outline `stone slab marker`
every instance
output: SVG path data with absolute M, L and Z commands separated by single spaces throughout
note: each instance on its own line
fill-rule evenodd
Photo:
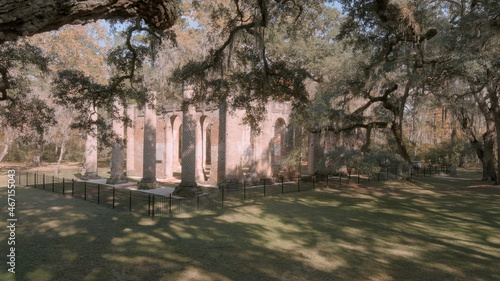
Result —
M 182 141 L 182 169 L 181 182 L 178 187 L 174 191 L 174 195 L 185 197 L 193 197 L 197 194 L 202 193 L 196 182 L 196 115 L 196 109 L 194 105 L 190 104 L 183 104 Z M 185 102 L 190 101 L 194 94 L 192 86 L 186 86 L 183 90 L 183 101 Z
M 107 179 L 106 183 L 111 184 L 118 184 L 128 182 L 124 172 L 124 124 L 122 120 L 113 120 L 112 129 L 117 138 L 112 141 L 112 148 L 111 171 L 111 175 L 109 179 Z M 124 113 L 122 104 L 119 102 L 115 102 L 115 105 L 118 111 L 119 118 L 123 118 L 122 117 Z
M 81 178 L 85 180 L 95 179 L 99 179 L 97 162 L 98 158 L 98 153 L 97 124 L 93 124 L 91 127 L 91 131 L 87 135 L 85 146 L 85 173 Z M 90 117 L 94 122 L 97 121 L 97 112 L 93 112 Z
M 156 180 L 156 127 L 157 119 L 155 109 L 155 98 L 154 98 L 150 105 L 145 105 L 144 132 L 144 138 L 143 161 L 143 177 L 141 181 L 138 186 L 139 189 L 151 189 L 160 187 L 159 183 Z

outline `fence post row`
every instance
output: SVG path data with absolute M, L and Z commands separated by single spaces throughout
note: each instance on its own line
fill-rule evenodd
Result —
M 56 191 L 55 190 L 55 178 L 56 177 L 52 176 L 52 192 Z

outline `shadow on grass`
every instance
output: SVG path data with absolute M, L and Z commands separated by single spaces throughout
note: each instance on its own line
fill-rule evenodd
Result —
M 500 246 L 500 190 L 493 188 L 479 189 L 469 188 L 479 183 L 472 180 L 457 182 L 449 178 L 425 178 L 408 185 L 386 183 L 372 186 L 344 187 L 334 190 L 323 190 L 248 200 L 242 205 L 208 210 L 196 215 L 170 219 L 149 219 L 40 190 L 18 189 L 16 244 L 17 263 L 15 279 L 4 271 L 0 273 L 0 280 L 278 280 L 499 280 Z M 6 231 L 2 229 L 1 249 L 3 253 L 7 243 L 4 238 Z M 2 188 L 0 200 L 5 202 L 6 192 Z

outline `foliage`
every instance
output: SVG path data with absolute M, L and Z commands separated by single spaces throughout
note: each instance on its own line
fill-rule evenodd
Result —
M 335 150 L 328 152 L 320 162 L 319 161 L 317 172 L 323 174 L 342 173 L 344 167 L 349 175 L 350 174 L 355 171 L 358 173 L 370 176 L 370 177 L 379 172 L 384 163 L 387 166 L 389 162 L 381 161 L 381 154 L 362 153 L 360 150 L 339 149 L 335 149 Z

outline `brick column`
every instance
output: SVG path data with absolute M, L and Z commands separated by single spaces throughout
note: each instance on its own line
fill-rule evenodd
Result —
M 203 121 L 207 122 L 206 121 L 206 118 L 202 119 L 203 118 L 197 118 L 196 125 L 196 182 L 204 182 L 205 178 L 203 166 L 203 159 L 204 159 L 203 155 L 205 150 L 203 144 L 204 146 L 204 126 Z
M 85 146 L 85 173 L 81 178 L 85 180 L 95 179 L 99 179 L 97 162 L 98 160 L 98 155 L 97 124 L 93 124 L 91 127 L 91 131 L 87 135 Z M 90 117 L 93 122 L 97 121 L 97 113 L 93 112 Z
M 182 142 L 182 171 L 181 182 L 174 192 L 174 195 L 186 197 L 192 197 L 201 192 L 196 182 L 196 115 L 196 109 L 194 105 L 186 103 L 193 97 L 193 88 L 190 86 L 186 86 L 183 90 L 183 99 L 184 103 L 183 107 Z
M 134 152 L 135 148 L 135 109 L 136 109 L 134 105 L 129 105 L 127 112 L 128 119 L 130 120 L 130 124 L 127 124 L 127 132 L 126 155 L 126 172 L 128 176 L 136 176 L 135 169 L 135 156 L 136 156 Z
M 156 180 L 156 127 L 157 119 L 154 107 L 156 102 L 153 97 L 153 100 L 150 105 L 145 106 L 144 134 L 143 166 L 143 177 L 141 181 L 138 186 L 139 189 L 147 189 L 158 188 L 159 184 Z
M 211 138 L 210 143 L 210 148 L 206 148 L 211 150 L 211 167 L 210 172 L 209 183 L 213 185 L 218 185 L 219 181 L 218 180 L 219 153 L 219 118 L 215 116 L 212 120 L 211 132 L 210 137 Z M 216 115 L 219 112 L 215 112 Z
M 243 180 L 242 162 L 241 164 L 243 150 L 242 135 L 244 132 L 244 127 L 241 123 L 243 113 L 240 111 L 235 112 L 233 115 L 229 115 L 227 109 L 227 104 L 224 102 L 220 104 L 219 115 L 219 142 L 218 149 L 219 147 L 218 156 L 218 183 L 219 187 L 229 186 L 232 187 Z
M 118 184 L 127 182 L 127 180 L 124 171 L 124 125 L 123 120 L 119 119 L 113 121 L 112 128 L 114 133 L 116 136 L 112 143 L 112 148 L 111 171 L 111 175 L 109 179 L 107 179 L 106 183 L 111 184 Z M 124 109 L 122 104 L 118 101 L 116 101 L 115 106 L 118 112 L 118 118 L 122 118 L 124 113 Z
M 166 126 L 166 143 L 165 172 L 165 178 L 172 178 L 173 176 L 173 158 L 174 146 L 173 125 L 170 118 L 168 116 L 165 120 Z

